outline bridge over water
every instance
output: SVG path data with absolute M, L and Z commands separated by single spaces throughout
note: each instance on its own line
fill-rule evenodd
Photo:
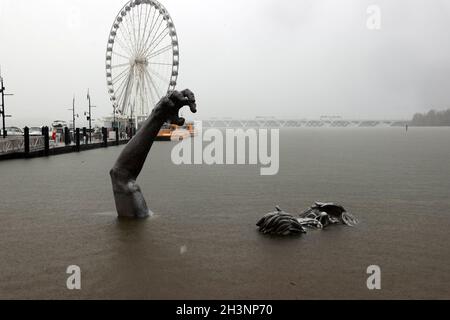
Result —
M 238 120 L 230 119 L 211 119 L 203 121 L 203 127 L 228 128 L 308 128 L 306 127 L 314 128 L 326 127 L 335 128 L 359 127 L 362 128 L 387 127 L 405 127 L 409 122 L 405 120 L 341 120 L 343 119 L 335 120 L 290 120 L 268 119 Z

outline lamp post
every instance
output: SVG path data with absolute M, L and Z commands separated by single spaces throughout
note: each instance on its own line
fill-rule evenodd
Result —
M 87 98 L 89 105 L 89 114 L 88 118 L 89 124 L 89 142 L 92 143 L 92 108 L 96 108 L 96 106 L 92 106 L 91 103 L 91 99 L 89 91 L 89 89 L 88 88 Z
M 75 110 L 75 95 L 73 98 L 73 105 L 71 109 L 67 109 L 70 111 L 72 111 L 73 121 L 73 129 L 75 133 L 76 127 L 76 117 L 78 117 L 78 115 L 76 115 Z
M 6 94 L 5 92 L 6 88 L 4 87 L 4 83 L 3 78 L 1 75 L 1 69 L 0 71 L 0 82 L 1 102 L 1 106 L 0 113 L 2 117 L 2 126 L 3 130 L 2 135 L 3 133 L 3 138 L 5 139 L 7 135 L 6 130 L 6 120 L 5 122 L 6 117 L 11 117 L 10 115 L 6 115 L 5 110 L 5 101 L 4 97 L 7 96 L 13 96 L 13 94 Z
M 113 129 L 117 128 L 116 127 L 116 116 L 117 104 L 115 101 L 113 104 Z
M 130 131 L 131 129 L 130 135 L 130 139 L 133 138 L 134 132 L 134 125 L 135 127 L 134 121 L 134 117 L 133 119 L 134 115 L 133 114 L 134 108 L 131 108 L 131 112 L 130 125 L 131 126 Z
M 0 75 L 0 82 L 1 100 L 1 108 L 0 112 L 2 116 L 2 125 L 3 130 L 2 132 L 4 140 L 6 137 L 5 118 L 5 114 L 4 97 L 4 92 L 5 88 L 3 84 L 3 79 Z

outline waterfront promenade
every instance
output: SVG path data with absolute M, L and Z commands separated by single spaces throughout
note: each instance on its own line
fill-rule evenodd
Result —
M 125 144 L 131 139 L 132 135 L 129 135 L 124 132 L 118 132 L 102 127 L 100 132 L 95 132 L 90 135 L 84 127 L 82 130 L 78 129 L 73 132 L 66 128 L 60 133 L 50 134 L 48 127 L 42 127 L 42 134 L 38 135 L 30 135 L 29 130 L 26 126 L 23 135 L 0 137 L 0 161 L 5 160 L 25 158 L 31 158 L 77 152 Z

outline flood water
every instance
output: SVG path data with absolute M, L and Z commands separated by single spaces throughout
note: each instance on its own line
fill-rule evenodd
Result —
M 80 299 L 84 298 L 131 299 L 393 299 L 450 298 L 450 129 L 425 129 L 371 129 L 302 129 L 282 130 L 280 136 L 280 173 L 276 176 L 260 176 L 259 166 L 174 166 L 169 158 L 173 143 L 156 143 L 139 181 L 149 204 L 157 216 L 145 221 L 117 221 L 108 172 L 123 146 L 39 159 L 0 162 L 0 298 Z M 255 224 L 262 215 L 273 210 L 276 204 L 291 213 L 303 211 L 316 200 L 340 202 L 362 222 L 355 228 L 333 227 L 323 231 L 312 231 L 298 238 L 270 238 L 257 233 Z M 66 287 L 66 267 L 77 264 L 82 269 L 82 291 L 69 291 Z M 376 264 L 382 269 L 382 290 L 368 291 L 366 268 Z

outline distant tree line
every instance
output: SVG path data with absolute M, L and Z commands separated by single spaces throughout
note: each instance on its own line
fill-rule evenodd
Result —
M 427 113 L 421 114 L 422 113 L 415 114 L 411 123 L 412 126 L 450 126 L 450 109 L 442 111 L 440 111 L 432 110 Z

